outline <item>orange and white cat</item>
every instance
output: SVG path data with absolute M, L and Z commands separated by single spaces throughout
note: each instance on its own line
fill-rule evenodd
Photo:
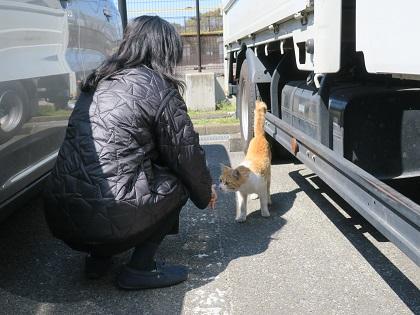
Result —
M 266 217 L 270 216 L 268 206 L 271 205 L 270 186 L 271 176 L 271 153 L 269 144 L 265 137 L 264 126 L 265 115 L 267 108 L 265 103 L 261 101 L 256 101 L 254 116 L 254 137 L 250 142 L 245 159 L 237 168 L 231 168 L 222 164 L 222 173 L 220 177 L 220 181 L 219 188 L 225 192 L 236 192 L 237 199 L 236 222 L 245 222 L 247 214 L 247 203 L 248 195 L 253 194 L 257 194 L 260 200 L 262 216 Z

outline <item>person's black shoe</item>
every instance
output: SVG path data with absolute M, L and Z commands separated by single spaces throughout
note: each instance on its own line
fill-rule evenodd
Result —
M 101 257 L 93 256 L 89 254 L 89 255 L 86 256 L 85 265 L 85 274 L 88 279 L 98 279 L 102 277 L 107 273 L 110 268 L 112 261 L 112 257 Z
M 187 267 L 180 265 L 167 265 L 156 263 L 156 268 L 152 270 L 148 271 L 135 269 L 126 265 L 118 277 L 117 282 L 119 287 L 126 290 L 136 290 L 158 288 L 166 287 L 178 284 L 188 279 L 188 271 Z

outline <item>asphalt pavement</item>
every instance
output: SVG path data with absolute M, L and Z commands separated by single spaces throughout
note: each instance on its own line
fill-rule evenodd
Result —
M 234 221 L 235 198 L 233 194 L 220 194 L 216 210 L 199 210 L 189 202 L 182 212 L 180 234 L 166 238 L 157 255 L 167 261 L 188 265 L 190 269 L 189 281 L 177 286 L 163 289 L 131 292 L 116 289 L 115 278 L 121 266 L 129 257 L 129 252 L 115 257 L 112 271 L 103 279 L 94 281 L 83 278 L 83 254 L 71 250 L 50 235 L 43 216 L 42 199 L 34 200 L 0 224 L 0 314 L 394 314 L 420 314 L 420 272 L 416 265 L 363 219 L 302 164 L 296 162 L 274 163 L 272 170 L 272 197 L 271 218 L 261 218 L 258 200 L 251 200 L 247 222 L 240 225 Z M 243 157 L 243 153 L 228 153 L 226 137 L 206 137 L 203 141 L 212 173 L 216 182 L 220 171 L 219 163 L 237 165 Z

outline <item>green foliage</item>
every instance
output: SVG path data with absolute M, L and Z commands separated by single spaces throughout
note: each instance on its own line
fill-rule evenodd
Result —
M 189 110 L 188 113 L 190 117 L 192 119 L 205 116 L 209 116 L 210 117 L 215 115 L 217 116 L 221 116 L 217 114 L 229 113 L 233 113 L 236 112 L 236 105 L 227 100 L 224 100 L 216 104 L 216 110 L 214 111 L 199 111 Z
M 42 105 L 41 107 L 40 105 L 38 112 L 38 116 L 69 116 L 71 113 L 71 111 L 62 109 L 56 110 L 54 106 L 52 105 Z
M 221 10 L 220 8 L 216 8 L 216 9 L 205 12 L 200 14 L 200 27 L 202 32 L 206 32 L 223 31 L 223 22 Z M 197 25 L 196 17 L 191 17 L 184 20 L 184 23 L 172 23 L 177 30 L 181 34 L 192 33 L 196 32 L 196 23 Z
M 232 103 L 228 100 L 224 100 L 217 104 L 216 105 L 216 109 L 217 111 L 230 112 L 235 112 L 236 110 L 236 105 Z

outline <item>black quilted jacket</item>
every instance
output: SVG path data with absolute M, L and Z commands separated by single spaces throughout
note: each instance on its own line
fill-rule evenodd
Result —
M 170 212 L 183 206 L 189 197 L 198 208 L 205 208 L 209 203 L 211 191 L 211 178 L 206 164 L 205 155 L 188 115 L 186 107 L 177 89 L 160 77 L 157 73 L 145 67 L 134 69 L 124 70 L 106 80 L 101 82 L 93 95 L 82 94 L 78 101 L 70 118 L 64 142 L 61 147 L 56 163 L 48 182 L 45 196 L 46 204 L 46 216 L 49 227 L 55 236 L 71 244 L 96 244 L 119 243 L 137 238 L 146 229 Z

